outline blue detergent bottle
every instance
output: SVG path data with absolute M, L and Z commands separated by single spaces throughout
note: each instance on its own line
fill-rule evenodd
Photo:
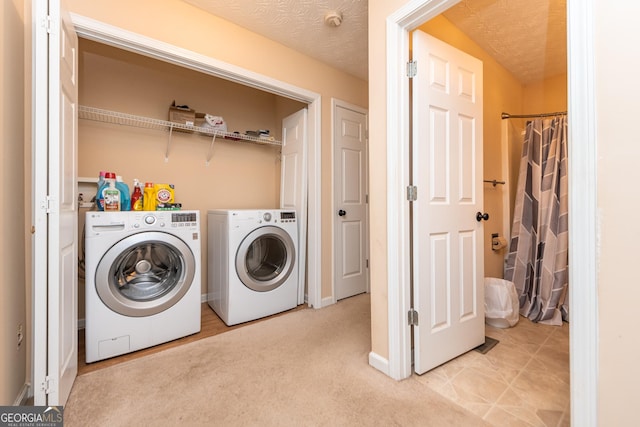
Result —
M 98 180 L 97 185 L 97 189 L 96 194 L 94 199 L 96 208 L 98 210 L 103 210 L 103 206 L 102 193 L 102 189 L 105 184 L 105 176 L 107 172 L 105 171 L 100 171 Z M 102 206 L 101 204 L 102 201 Z
M 105 182 L 106 171 L 100 171 L 99 174 L 98 182 L 97 183 L 97 187 L 100 188 Z
M 123 181 L 122 176 L 118 175 L 116 177 L 116 187 L 120 192 L 120 210 L 125 211 L 131 211 L 131 202 L 129 188 L 127 184 Z
M 98 188 L 95 201 L 97 210 L 100 211 L 104 211 L 104 190 L 109 187 L 109 179 L 113 179 L 115 182 L 115 174 L 108 172 L 102 172 L 101 170 L 98 184 Z

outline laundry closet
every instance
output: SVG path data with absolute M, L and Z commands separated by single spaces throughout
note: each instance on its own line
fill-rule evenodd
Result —
M 199 210 L 203 216 L 210 209 L 252 208 L 271 209 L 280 207 L 281 163 L 279 142 L 282 138 L 282 120 L 307 106 L 303 103 L 199 72 L 85 39 L 79 39 L 79 106 L 164 121 L 168 120 L 170 104 L 185 105 L 198 112 L 223 117 L 228 131 L 244 134 L 248 131 L 269 130 L 268 143 L 263 144 L 241 139 L 230 139 L 176 129 L 148 128 L 115 124 L 88 118 L 82 113 L 78 122 L 78 160 L 79 190 L 85 202 L 79 211 L 79 224 L 81 237 L 85 211 L 91 209 L 92 183 L 100 171 L 112 171 L 120 175 L 132 190 L 133 181 L 173 184 L 176 202 L 181 203 L 183 209 Z M 202 294 L 206 294 L 207 256 L 206 239 L 202 240 Z M 81 279 L 79 285 L 79 319 L 84 319 L 84 285 Z M 201 236 L 207 236 L 206 221 L 201 221 Z

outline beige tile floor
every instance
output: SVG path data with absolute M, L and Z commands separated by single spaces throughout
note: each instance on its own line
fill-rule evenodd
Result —
M 476 414 L 494 426 L 570 426 L 569 324 L 565 323 L 561 326 L 552 326 L 533 323 L 521 316 L 518 323 L 514 328 L 500 329 L 486 325 L 486 335 L 499 340 L 498 344 L 485 354 L 475 351 L 471 351 L 417 378 L 436 391 Z

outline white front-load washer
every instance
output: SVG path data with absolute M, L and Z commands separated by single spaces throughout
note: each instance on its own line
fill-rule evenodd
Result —
M 208 215 L 208 304 L 228 326 L 233 325 L 279 313 L 296 307 L 298 294 L 298 227 L 295 210 L 209 210 Z
M 149 347 L 199 332 L 201 327 L 201 245 L 199 211 L 146 211 L 104 212 L 92 211 L 85 214 L 85 293 L 86 297 L 85 322 L 86 362 L 89 363 Z

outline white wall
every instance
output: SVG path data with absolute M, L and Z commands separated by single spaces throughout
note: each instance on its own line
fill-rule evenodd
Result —
M 25 240 L 29 235 L 26 230 L 24 211 L 27 192 L 25 192 L 25 104 L 24 81 L 25 69 L 24 6 L 22 0 L 5 0 L 0 3 L 0 60 L 2 66 L 2 78 L 0 78 L 0 163 L 0 181 L 2 185 L 2 208 L 0 214 L 0 322 L 0 405 L 12 405 L 21 398 L 26 377 L 27 359 L 26 286 L 25 272 L 26 268 Z M 21 324 L 24 338 L 19 348 L 17 345 L 17 331 Z
M 640 398 L 637 391 L 640 380 L 640 365 L 637 360 L 640 349 L 640 334 L 638 330 L 637 312 L 640 299 L 640 281 L 637 268 L 638 262 L 637 244 L 640 240 L 640 229 L 638 225 L 640 170 L 640 139 L 638 130 L 640 87 L 638 70 L 640 66 L 640 52 L 637 41 L 640 37 L 638 22 L 640 3 L 618 0 L 594 0 L 595 38 L 595 70 L 597 150 L 597 190 L 599 248 L 597 280 L 599 313 L 599 372 L 598 376 L 599 412 L 599 426 L 627 426 L 638 425 L 637 409 Z

